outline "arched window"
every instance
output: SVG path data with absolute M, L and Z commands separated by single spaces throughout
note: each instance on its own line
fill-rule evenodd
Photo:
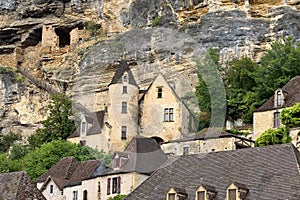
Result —
M 87 196 L 87 190 L 84 190 L 83 195 L 83 200 L 87 200 L 88 199 Z
M 283 102 L 282 93 L 281 91 L 277 91 L 276 95 L 277 97 L 277 106 L 282 106 Z

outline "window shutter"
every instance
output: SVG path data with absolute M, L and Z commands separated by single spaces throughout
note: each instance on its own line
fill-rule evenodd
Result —
M 119 175 L 117 178 L 117 193 L 120 194 L 121 190 L 121 178 Z
M 107 195 L 110 195 L 110 188 L 111 178 L 108 178 L 107 181 Z

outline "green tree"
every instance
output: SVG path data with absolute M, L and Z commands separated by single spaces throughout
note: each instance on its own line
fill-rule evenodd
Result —
M 269 129 L 263 133 L 262 134 L 255 142 L 255 146 L 262 146 L 278 144 L 288 143 L 291 141 L 291 137 L 289 136 L 289 132 L 287 128 L 283 127 L 275 129 Z
M 289 128 L 298 127 L 300 126 L 300 103 L 296 103 L 294 106 L 287 108 L 283 109 L 280 115 L 280 118 L 283 124 Z
M 44 144 L 39 148 L 34 149 L 27 153 L 23 159 L 23 168 L 28 174 L 33 181 L 40 176 L 48 170 L 57 162 L 63 157 L 74 156 L 77 160 L 81 161 L 93 159 L 98 159 L 102 158 L 108 162 L 110 155 L 106 155 L 102 152 L 96 154 L 96 150 L 91 151 L 91 148 L 77 144 L 62 140 L 57 140 Z
M 255 90 L 256 84 L 255 79 L 258 69 L 258 65 L 249 58 L 245 57 L 240 58 L 232 60 L 228 65 L 228 71 L 224 79 L 225 79 L 227 94 L 227 115 L 232 119 L 237 119 L 242 118 L 245 123 L 252 123 L 252 112 L 259 106 L 256 102 L 257 97 L 258 98 L 257 94 Z
M 124 198 L 128 195 L 119 194 L 113 197 L 109 197 L 109 199 L 107 200 L 121 200 L 126 199 Z
M 258 93 L 260 98 L 258 100 L 260 104 L 264 103 L 274 92 L 275 90 L 284 86 L 289 80 L 295 76 L 300 74 L 300 43 L 291 37 L 288 37 L 283 40 L 274 42 L 271 45 L 272 48 L 266 52 L 266 54 L 262 57 L 256 80 L 257 85 L 256 90 Z
M 6 153 L 13 144 L 14 142 L 22 139 L 21 135 L 20 134 L 10 133 L 8 135 L 4 135 L 4 134 L 0 132 L 0 152 L 5 153 Z
M 43 128 L 38 129 L 35 134 L 31 136 L 28 140 L 32 147 L 38 147 L 42 144 L 55 140 L 60 139 L 65 139 L 73 133 L 76 127 L 74 122 L 70 118 L 72 115 L 72 101 L 68 99 L 68 97 L 62 94 L 51 95 L 51 102 L 48 107 L 50 113 L 46 120 L 42 121 Z

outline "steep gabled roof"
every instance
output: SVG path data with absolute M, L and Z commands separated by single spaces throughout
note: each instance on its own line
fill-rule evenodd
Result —
M 19 172 L 16 172 L 0 174 L 0 199 L 3 200 L 20 200 L 29 199 L 46 200 L 46 199 L 31 180 L 29 176 L 23 171 Z
M 140 136 L 135 136 L 128 145 L 123 153 L 123 154 L 128 155 L 129 159 L 128 160 L 119 170 L 115 170 L 107 171 L 106 174 L 111 174 L 129 172 L 135 172 L 145 174 L 150 174 L 154 171 L 160 166 L 168 159 L 166 154 L 162 151 L 160 147 L 154 139 Z
M 111 83 L 109 85 L 113 84 L 122 83 L 122 77 L 125 71 L 126 72 L 128 73 L 128 83 L 132 85 L 134 85 L 138 87 L 138 86 L 131 71 L 127 62 L 128 61 L 121 60 L 123 61 L 120 61 L 119 65 L 115 73 L 115 74 L 112 79 Z
M 69 180 L 77 168 L 80 164 L 79 160 L 78 162 L 74 157 L 65 157 L 67 158 L 63 158 L 53 166 L 45 173 L 39 177 L 36 181 L 39 182 L 45 182 L 48 178 L 50 175 L 53 179 L 53 177 L 57 177 L 63 179 Z
M 167 192 L 173 187 L 179 187 L 185 189 L 188 194 L 188 199 L 195 199 L 195 191 L 202 185 L 209 185 L 214 187 L 217 192 L 217 199 L 226 199 L 226 190 L 229 185 L 234 182 L 243 184 L 243 187 L 249 189 L 247 199 L 263 200 L 267 199 L 278 200 L 282 199 L 299 200 L 300 194 L 299 153 L 292 144 L 284 144 L 282 145 L 277 145 L 220 152 L 216 152 L 205 154 L 182 156 L 172 158 L 156 171 L 144 182 L 130 194 L 125 198 L 126 200 L 147 199 L 165 200 Z
M 86 135 L 92 135 L 99 134 L 103 131 L 102 130 L 104 123 L 104 119 L 106 111 L 104 110 L 103 110 L 95 112 L 88 113 L 87 112 L 85 116 L 88 123 L 92 124 L 92 125 L 87 131 Z M 80 132 L 81 126 L 78 126 L 76 129 L 68 138 L 73 138 L 78 137 L 80 136 Z
M 99 166 L 100 168 L 101 160 L 89 160 L 81 163 L 74 172 L 70 179 L 70 180 L 66 186 L 70 186 L 80 184 L 83 180 L 88 179 L 92 177 L 93 177 L 94 173 Z
M 300 76 L 295 76 L 297 77 L 292 78 L 286 85 L 282 87 L 282 90 L 284 94 L 284 102 L 283 107 L 288 107 L 292 106 L 298 102 L 300 102 Z M 255 112 L 259 112 L 264 111 L 271 110 L 275 108 L 274 105 L 274 95 L 272 95 L 272 96 L 269 100 L 256 110 L 255 111 Z

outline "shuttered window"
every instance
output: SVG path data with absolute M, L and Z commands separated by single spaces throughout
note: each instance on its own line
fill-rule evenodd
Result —
M 111 179 L 112 178 L 108 178 L 107 181 L 107 195 L 110 195 L 110 191 L 111 185 L 110 187 Z

